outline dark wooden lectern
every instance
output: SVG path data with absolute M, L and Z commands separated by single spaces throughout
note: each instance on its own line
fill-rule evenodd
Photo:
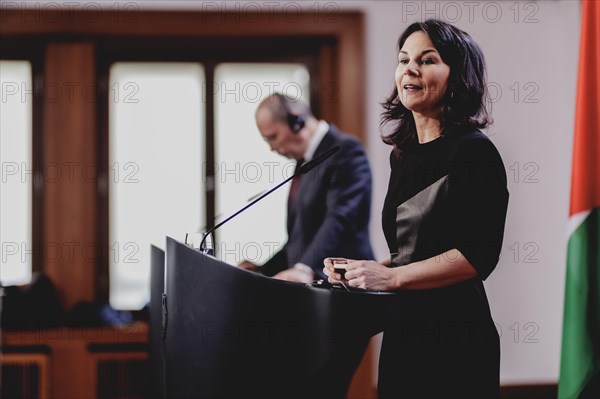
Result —
M 386 316 L 391 309 L 393 294 L 361 291 L 347 291 L 342 288 L 321 288 L 271 279 L 216 260 L 167 237 L 166 266 L 166 300 L 163 306 L 165 329 L 164 356 L 166 396 L 170 398 L 196 398 L 241 397 L 271 398 L 294 397 L 302 398 L 339 396 L 339 388 L 336 384 L 336 368 L 344 365 L 344 357 L 351 347 L 364 344 L 368 338 L 382 330 Z

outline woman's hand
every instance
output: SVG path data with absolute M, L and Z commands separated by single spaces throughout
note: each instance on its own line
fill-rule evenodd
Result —
M 324 272 L 329 278 L 329 283 L 339 283 L 343 281 L 353 287 L 381 291 L 393 291 L 401 289 L 414 290 L 419 290 L 443 287 L 455 284 L 478 277 L 478 272 L 458 249 L 453 249 L 424 260 L 393 268 L 387 267 L 386 264 L 392 264 L 389 257 L 378 262 L 361 260 L 359 261 L 341 258 L 327 258 L 324 262 Z M 341 276 L 335 272 L 334 263 L 344 263 L 345 260 L 345 280 L 340 280 Z
M 324 259 L 324 266 L 323 271 L 328 277 L 328 282 L 332 284 L 338 284 L 345 281 L 347 279 L 343 279 L 341 274 L 335 269 L 334 264 L 347 264 L 353 260 L 345 258 L 335 258 L 332 257 Z
M 348 285 L 354 287 L 379 291 L 391 291 L 398 288 L 395 279 L 395 273 L 399 269 L 392 269 L 374 261 L 363 261 L 349 261 L 346 267 L 347 270 L 345 276 L 348 281 Z
M 394 270 L 380 263 L 374 261 L 358 260 L 360 261 L 344 258 L 325 258 L 323 272 L 328 276 L 328 281 L 333 284 L 337 284 L 344 282 L 353 287 L 382 291 L 388 291 L 396 289 L 394 282 Z M 344 278 L 334 269 L 334 264 L 339 264 L 344 262 L 346 271 Z

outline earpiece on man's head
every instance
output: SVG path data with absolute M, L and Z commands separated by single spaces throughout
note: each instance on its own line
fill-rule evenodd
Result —
M 279 99 L 280 103 L 283 107 L 284 112 L 285 111 L 287 123 L 293 133 L 298 133 L 304 128 L 306 120 L 305 121 L 305 116 L 296 114 L 292 112 L 289 102 L 290 100 L 286 97 L 278 93 L 275 93 L 275 96 Z
M 301 115 L 296 115 L 289 113 L 288 114 L 287 118 L 288 124 L 293 133 L 298 133 L 304 128 L 305 124 L 305 118 Z

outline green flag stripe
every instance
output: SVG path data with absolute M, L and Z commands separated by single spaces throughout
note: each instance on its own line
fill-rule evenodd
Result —
M 581 393 L 595 374 L 600 373 L 600 208 L 595 208 L 569 238 L 568 247 L 562 346 L 560 376 L 558 397 L 567 399 L 578 398 Z

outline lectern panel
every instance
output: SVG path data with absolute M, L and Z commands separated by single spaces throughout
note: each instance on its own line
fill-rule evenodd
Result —
M 165 256 L 164 251 L 152 245 L 151 248 L 151 267 L 150 290 L 150 321 L 149 328 L 150 350 L 150 383 L 149 398 L 164 398 L 164 362 L 162 332 L 162 295 L 164 290 Z
M 262 276 L 213 259 L 172 239 L 167 239 L 167 301 L 168 321 L 166 339 L 166 375 L 167 397 L 195 398 L 200 397 L 312 397 L 327 396 L 336 390 L 333 366 L 353 345 L 365 345 L 370 336 L 382 330 L 386 313 L 389 309 L 389 294 L 349 292 L 309 287 L 302 284 L 281 281 Z

